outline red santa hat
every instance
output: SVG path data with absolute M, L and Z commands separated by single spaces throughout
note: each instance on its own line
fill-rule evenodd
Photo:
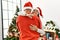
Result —
M 39 13 L 42 17 L 43 15 L 42 14 L 42 10 L 38 7 L 35 9 L 38 10 Z
M 25 2 L 24 9 L 24 10 L 27 9 L 32 9 L 33 7 L 33 6 L 31 2 L 27 2 L 26 4 Z

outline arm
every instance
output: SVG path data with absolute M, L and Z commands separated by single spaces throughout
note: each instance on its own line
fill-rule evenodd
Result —
M 39 28 L 35 25 L 31 25 L 30 28 L 32 30 L 44 35 L 45 34 L 44 30 L 43 30 Z
M 45 35 L 45 34 L 44 30 L 41 29 L 37 29 L 37 32 L 41 34 L 41 36 L 44 35 Z
M 37 32 L 41 34 L 42 35 L 46 34 L 45 33 L 43 29 L 42 28 L 42 23 L 40 19 L 41 18 L 38 18 L 39 24 L 39 29 L 38 27 Z
M 38 20 L 39 24 L 38 22 L 39 26 L 38 28 L 36 25 L 31 24 L 30 29 L 39 33 L 43 35 L 45 34 L 44 30 L 42 30 L 42 24 L 40 20 Z
M 32 18 L 33 14 L 27 14 L 24 12 L 18 12 L 18 15 L 25 16 L 29 16 L 27 17 Z
M 45 34 L 44 30 L 41 29 L 34 25 L 33 25 L 29 27 L 31 28 L 30 29 L 39 33 L 40 33 L 41 36 L 44 36 Z
M 18 15 L 25 16 L 26 14 L 20 11 L 19 13 L 18 11 Z
M 17 26 L 18 31 L 20 31 L 19 28 L 18 23 L 16 23 L 16 28 Z
M 16 26 L 18 30 L 19 31 L 20 31 L 19 27 L 18 23 L 19 25 L 19 19 L 20 21 L 19 15 L 16 20 Z

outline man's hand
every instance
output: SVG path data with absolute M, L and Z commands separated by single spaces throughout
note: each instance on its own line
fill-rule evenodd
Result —
M 45 32 L 41 29 L 40 29 L 35 25 L 31 24 L 30 27 L 30 28 L 32 31 L 36 31 L 36 32 L 40 33 L 40 34 L 42 38 L 45 34 Z
M 45 36 L 45 34 L 40 34 L 41 37 Z
M 39 30 L 38 29 L 36 25 L 32 25 L 31 23 L 30 28 L 31 30 L 35 31 Z

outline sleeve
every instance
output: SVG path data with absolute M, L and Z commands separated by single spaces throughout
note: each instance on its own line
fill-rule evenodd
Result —
M 40 29 L 39 29 L 36 31 L 42 35 L 46 34 L 45 33 L 44 30 Z
M 19 28 L 18 23 L 16 23 L 16 28 L 17 26 L 18 31 L 20 31 Z
M 43 35 L 45 34 L 44 30 L 42 28 L 42 23 L 39 17 L 39 27 L 37 31 L 39 33 Z
M 41 18 L 38 18 L 39 24 L 39 28 L 42 29 L 42 23 L 40 19 Z
M 16 26 L 18 30 L 19 31 L 20 31 L 19 27 L 18 23 L 19 25 L 19 18 L 20 20 L 19 15 L 16 20 Z

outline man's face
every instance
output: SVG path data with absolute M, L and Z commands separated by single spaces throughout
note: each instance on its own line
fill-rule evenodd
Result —
M 28 14 L 32 13 L 31 12 L 31 9 L 25 9 L 24 11 Z

